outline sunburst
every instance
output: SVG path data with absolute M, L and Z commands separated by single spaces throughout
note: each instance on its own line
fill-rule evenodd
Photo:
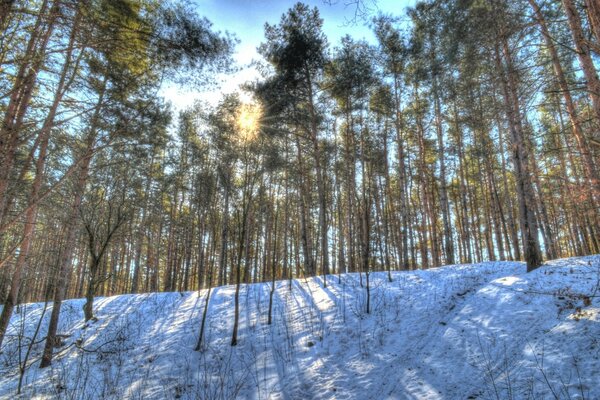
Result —
M 237 118 L 237 124 L 239 131 L 241 141 L 248 142 L 254 140 L 258 134 L 260 127 L 260 122 L 262 115 L 262 109 L 259 103 L 244 103 L 239 107 Z

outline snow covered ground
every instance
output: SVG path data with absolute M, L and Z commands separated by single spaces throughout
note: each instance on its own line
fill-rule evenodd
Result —
M 205 347 L 201 352 L 192 351 L 197 340 L 205 292 L 144 294 L 97 298 L 95 311 L 98 321 L 87 326 L 83 325 L 82 299 L 65 303 L 59 331 L 67 335 L 51 368 L 38 369 L 46 322 L 35 340 L 23 381 L 22 398 L 109 399 L 414 399 L 600 399 L 600 256 L 554 260 L 528 275 L 523 263 L 499 262 L 452 266 L 423 271 L 393 272 L 393 282 L 388 282 L 386 273 L 371 273 L 371 314 L 365 314 L 366 290 L 361 287 L 358 273 L 329 278 L 325 289 L 320 278 L 293 281 L 291 291 L 287 281 L 277 282 L 272 325 L 266 325 L 270 284 L 247 285 L 242 288 L 239 345 L 231 348 L 234 286 L 215 288 L 210 301 Z M 42 303 L 21 306 L 13 318 L 0 359 L 0 398 L 16 398 L 20 367 L 44 307 Z

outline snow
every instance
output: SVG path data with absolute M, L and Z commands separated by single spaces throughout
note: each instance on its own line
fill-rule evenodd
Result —
M 23 381 L 21 398 L 132 399 L 471 399 L 600 399 L 600 255 L 552 261 L 528 274 L 524 264 L 515 262 L 491 262 L 408 272 L 392 272 L 393 282 L 388 282 L 387 273 L 371 273 L 371 314 L 365 314 L 366 290 L 360 286 L 359 274 L 328 277 L 326 289 L 321 278 L 293 280 L 291 291 L 287 280 L 276 283 L 272 326 L 267 324 L 270 283 L 242 286 L 239 341 L 237 347 L 230 347 L 233 316 L 234 286 L 214 288 L 210 299 L 205 344 L 202 352 L 194 352 L 206 291 L 197 292 L 126 295 L 96 299 L 95 313 L 99 321 L 84 325 L 81 299 L 64 303 L 59 332 L 66 335 L 51 368 L 38 369 L 44 338 L 45 321 L 34 343 Z M 12 320 L 0 360 L 0 398 L 16 398 L 20 366 L 45 305 L 41 304 L 21 305 Z M 50 317 L 50 305 L 42 318 Z

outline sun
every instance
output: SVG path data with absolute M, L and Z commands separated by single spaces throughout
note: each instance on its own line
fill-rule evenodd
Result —
M 262 114 L 262 110 L 259 104 L 255 103 L 244 103 L 239 108 L 237 118 L 237 124 L 240 134 L 241 139 L 246 142 L 254 139 L 258 134 L 260 127 L 260 121 Z

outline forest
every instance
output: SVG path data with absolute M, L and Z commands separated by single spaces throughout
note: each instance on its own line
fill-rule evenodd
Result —
M 256 66 L 262 78 L 242 85 L 239 92 L 225 93 L 215 102 L 198 101 L 187 109 L 177 111 L 158 93 L 165 84 L 203 89 L 217 85 L 217 75 L 236 73 L 232 57 L 239 39 L 183 2 L 151 0 L 4 0 L 0 2 L 0 226 L 0 349 L 7 334 L 11 318 L 20 304 L 40 302 L 52 305 L 40 366 L 51 366 L 54 349 L 60 345 L 61 305 L 68 299 L 85 298 L 83 309 L 86 323 L 96 321 L 94 298 L 133 293 L 207 291 L 202 329 L 212 287 L 235 285 L 235 310 L 231 345 L 236 346 L 241 288 L 252 283 L 271 282 L 271 299 L 277 282 L 319 276 L 325 288 L 344 274 L 356 272 L 367 294 L 364 311 L 371 312 L 371 273 L 383 271 L 391 283 L 395 271 L 430 269 L 446 265 L 500 261 L 524 261 L 531 272 L 550 259 L 600 254 L 600 80 L 597 73 L 600 54 L 600 3 L 596 0 L 424 0 L 396 14 L 356 13 L 368 23 L 378 43 L 346 35 L 338 43 L 327 40 L 318 8 L 297 2 L 276 23 L 266 23 Z M 350 4 L 364 11 L 365 1 Z

